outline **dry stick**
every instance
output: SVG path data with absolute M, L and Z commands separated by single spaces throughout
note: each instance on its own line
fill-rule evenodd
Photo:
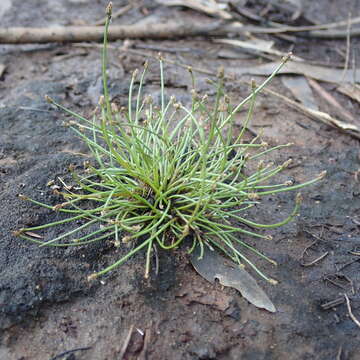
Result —
M 307 35 L 308 37 L 326 39 L 342 39 L 347 37 L 349 33 L 347 30 L 325 30 L 323 31 L 310 31 Z M 350 31 L 350 36 L 352 37 L 356 37 L 360 36 L 360 29 L 354 29 Z
M 134 325 L 133 323 L 130 327 L 129 331 L 125 339 L 118 358 L 120 360 L 122 360 L 125 354 L 128 347 L 129 343 L 130 342 L 134 327 Z
M 109 28 L 109 40 L 113 41 L 121 39 L 149 38 L 156 39 L 171 39 L 181 37 L 185 37 L 202 35 L 209 36 L 224 36 L 230 33 L 237 34 L 241 34 L 250 32 L 255 33 L 266 33 L 271 34 L 291 32 L 304 32 L 309 31 L 308 36 L 315 37 L 322 37 L 329 30 L 317 32 L 312 30 L 317 29 L 327 29 L 335 27 L 343 26 L 350 23 L 353 24 L 360 22 L 360 16 L 349 21 L 310 26 L 297 27 L 287 26 L 272 28 L 265 28 L 253 26 L 240 26 L 236 24 L 225 25 L 223 21 L 219 21 L 209 24 L 204 25 L 197 23 L 180 23 L 154 24 L 114 25 Z M 11 27 L 9 28 L 0 28 L 0 43 L 7 44 L 42 43 L 57 42 L 68 42 L 101 41 L 103 38 L 103 28 L 96 26 L 70 26 L 66 27 L 38 28 Z M 360 30 L 355 29 L 350 36 L 355 36 L 360 35 Z M 349 32 L 345 30 L 345 38 Z
M 145 331 L 143 348 L 138 358 L 138 360 L 146 360 L 148 357 L 148 349 L 151 339 L 151 327 L 145 330 Z
M 287 30 L 286 32 L 307 31 L 325 30 L 329 29 L 333 29 L 339 27 L 346 26 L 349 24 L 355 24 L 360 23 L 360 17 L 354 17 L 356 18 L 344 20 L 337 22 L 323 24 L 308 26 L 302 26 L 298 27 L 292 26 L 284 26 L 280 24 L 276 25 L 279 26 L 279 30 L 283 28 Z
M 356 70 L 357 69 L 353 68 L 353 85 L 355 85 L 356 81 Z M 356 66 L 356 53 L 354 53 L 353 56 L 353 64 L 351 65 Z
M 359 328 L 360 328 L 360 321 L 353 315 L 350 303 L 348 296 L 344 293 L 344 296 L 346 301 L 348 312 L 350 317 Z
M 21 27 L 5 28 L 0 28 L 0 43 L 5 44 L 45 43 L 54 42 L 65 42 L 102 41 L 103 37 L 103 28 L 98 26 L 69 26 L 67 27 L 37 28 L 25 28 Z M 172 39 L 178 37 L 182 37 L 202 35 L 207 35 L 220 28 L 220 22 L 216 22 L 208 25 L 203 25 L 195 23 L 191 24 L 187 23 L 149 24 L 143 25 L 114 25 L 109 28 L 108 39 L 112 41 L 123 39 L 152 38 L 155 39 Z M 223 30 L 220 32 L 224 35 L 227 32 Z
M 92 348 L 90 347 L 81 347 L 83 348 L 78 348 L 70 350 L 63 352 L 60 354 L 56 355 L 56 356 L 51 358 L 50 360 L 59 360 L 64 358 L 64 356 L 71 354 L 73 354 L 75 352 L 89 350 Z
M 339 349 L 337 353 L 336 360 L 341 360 L 342 351 L 343 345 L 340 345 Z
M 308 263 L 302 263 L 300 264 L 304 267 L 309 267 L 314 265 L 321 260 L 326 257 L 329 253 L 330 252 L 326 252 L 314 260 Z
M 344 68 L 341 83 L 343 83 L 348 69 L 349 60 L 350 54 L 351 36 L 350 34 L 351 28 L 350 19 L 351 21 L 351 13 L 349 13 L 348 18 L 347 32 L 346 41 L 346 54 Z
M 321 304 L 322 309 L 327 310 L 333 307 L 335 307 L 341 304 L 345 301 L 343 297 L 340 297 L 326 303 Z

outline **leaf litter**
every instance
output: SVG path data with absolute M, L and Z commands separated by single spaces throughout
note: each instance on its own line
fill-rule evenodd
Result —
M 194 251 L 191 258 L 191 262 L 197 272 L 209 282 L 214 283 L 216 279 L 224 286 L 234 288 L 240 292 L 245 299 L 257 307 L 265 309 L 270 312 L 275 312 L 276 308 L 267 295 L 261 288 L 250 274 L 243 268 L 234 264 L 234 268 L 225 264 L 225 259 L 216 252 L 211 250 L 205 245 L 203 257 L 199 260 L 200 252 L 200 247 L 197 247 Z

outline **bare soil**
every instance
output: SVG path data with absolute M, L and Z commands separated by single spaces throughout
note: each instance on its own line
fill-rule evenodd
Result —
M 19 193 L 53 205 L 60 201 L 46 183 L 59 177 L 71 182 L 68 167 L 72 163 L 81 171 L 84 160 L 88 159 L 86 148 L 64 122 L 68 117 L 52 108 L 43 98 L 47 94 L 84 115 L 90 115 L 101 93 L 100 48 L 95 44 L 85 48 L 74 45 L 50 44 L 48 45 L 0 46 L 0 63 L 7 65 L 0 82 L 0 359 L 9 360 L 85 359 L 90 360 L 118 360 L 131 327 L 133 331 L 123 359 L 176 359 L 293 360 L 327 359 L 359 360 L 360 329 L 349 316 L 343 294 L 348 294 L 354 315 L 360 318 L 360 256 L 351 253 L 360 251 L 360 189 L 359 185 L 360 153 L 359 141 L 311 120 L 269 95 L 260 95 L 251 128 L 255 133 L 264 128 L 264 137 L 271 145 L 292 142 L 296 145 L 273 156 L 278 163 L 292 157 L 294 165 L 280 176 L 299 182 L 312 178 L 325 169 L 329 173 L 324 181 L 303 190 L 304 202 L 300 216 L 290 224 L 271 232 L 274 238 L 272 242 L 257 242 L 257 247 L 279 263 L 277 268 L 259 263 L 266 272 L 280 281 L 276 287 L 259 281 L 279 311 L 273 314 L 260 310 L 250 304 L 235 290 L 211 284 L 198 275 L 183 252 L 159 253 L 160 273 L 146 282 L 143 277 L 143 255 L 140 254 L 98 282 L 86 282 L 87 275 L 116 260 L 126 249 L 115 250 L 109 241 L 89 247 L 65 249 L 41 248 L 16 238 L 11 232 L 17 228 L 42 224 L 57 219 L 60 215 L 19 199 Z M 13 0 L 5 13 L 0 12 L 2 26 L 42 26 L 92 23 L 103 16 L 106 1 L 65 0 L 48 2 Z M 161 42 L 136 40 L 131 45 L 152 56 L 162 49 L 166 57 L 214 72 L 222 65 L 229 74 L 240 67 L 259 64 L 262 60 L 214 43 L 210 39 L 196 38 Z M 146 57 L 122 50 L 123 42 L 118 42 L 110 54 L 111 95 L 119 105 L 125 104 L 131 71 L 142 65 Z M 360 14 L 359 1 L 304 1 L 304 18 L 297 19 L 297 24 L 308 21 L 330 22 L 347 18 L 349 11 L 355 16 Z M 346 40 L 315 40 L 299 38 L 292 51 L 306 59 L 336 64 L 344 62 Z M 164 8 L 151 1 L 145 1 L 115 22 L 121 24 L 135 23 L 147 17 L 158 20 L 188 16 L 201 20 L 202 15 L 186 8 Z M 270 222 L 282 219 L 292 209 L 295 193 L 267 198 L 256 214 L 259 221 Z M 190 98 L 191 80 L 184 69 L 171 65 L 166 65 L 168 95 L 175 94 L 185 104 Z M 157 97 L 159 78 L 156 60 L 149 57 L 151 69 L 144 91 Z M 323 84 L 355 118 L 359 127 L 359 105 L 333 91 L 334 86 Z M 249 90 L 243 79 L 226 85 L 234 103 L 246 96 Z M 196 74 L 199 93 L 211 93 L 211 88 L 203 74 Z M 290 96 L 278 77 L 271 85 L 272 89 Z M 263 9 L 263 1 L 248 1 L 249 9 Z M 275 39 L 278 47 L 286 51 L 292 45 L 282 39 Z M 331 108 L 320 98 L 314 97 L 322 110 L 331 112 Z M 351 45 L 355 55 L 360 42 L 354 38 Z M 322 306 L 339 298 L 338 306 Z M 326 257 L 312 265 L 308 264 L 326 253 Z M 125 1 L 116 1 L 114 7 L 125 5 Z M 52 229 L 54 235 L 62 229 Z M 289 18 L 284 11 L 283 20 Z

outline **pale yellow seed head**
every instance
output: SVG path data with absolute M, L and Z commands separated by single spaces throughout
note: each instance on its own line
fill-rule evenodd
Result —
M 111 103 L 111 107 L 112 113 L 117 114 L 119 112 L 119 108 L 118 107 L 115 103 Z
M 95 280 L 98 276 L 98 274 L 96 273 L 94 273 L 90 275 L 87 277 L 87 279 L 89 282 Z
M 122 242 L 125 243 L 126 243 L 130 242 L 131 238 L 130 236 L 125 236 L 122 238 Z
M 53 104 L 54 102 L 52 98 L 50 96 L 46 95 L 45 94 L 45 99 L 48 103 Z
M 323 171 L 318 175 L 318 179 L 322 179 L 326 176 L 327 172 L 326 169 L 325 171 Z
M 283 168 L 287 168 L 292 162 L 292 159 L 288 159 L 288 160 L 284 162 L 282 166 Z
M 101 95 L 99 98 L 98 104 L 101 106 L 103 106 L 105 103 L 105 99 L 104 95 Z
M 248 196 L 249 199 L 252 200 L 256 200 L 260 199 L 260 196 L 256 193 L 249 193 Z

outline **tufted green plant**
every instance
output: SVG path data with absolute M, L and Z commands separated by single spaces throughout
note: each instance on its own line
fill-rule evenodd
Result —
M 204 247 L 216 248 L 238 264 L 251 266 L 261 277 L 273 283 L 277 282 L 267 276 L 250 260 L 252 253 L 272 263 L 277 264 L 245 241 L 250 236 L 262 240 L 272 238 L 256 231 L 285 225 L 298 214 L 301 198 L 298 193 L 293 211 L 286 219 L 278 223 L 269 225 L 261 224 L 246 215 L 248 209 L 260 203 L 263 196 L 300 189 L 321 179 L 324 174 L 302 184 L 287 182 L 271 185 L 269 180 L 288 166 L 289 161 L 277 166 L 272 163 L 267 164 L 261 159 L 271 152 L 290 145 L 281 145 L 270 148 L 257 137 L 249 142 L 244 142 L 244 135 L 252 115 L 257 94 L 270 82 L 287 60 L 286 57 L 269 78 L 259 87 L 253 86 L 250 95 L 236 106 L 232 106 L 224 92 L 224 74 L 219 72 L 214 101 L 210 105 L 206 96 L 201 96 L 193 89 L 191 107 L 185 107 L 173 97 L 166 101 L 164 81 L 163 59 L 159 56 L 161 87 L 160 105 L 156 106 L 151 97 L 143 95 L 144 81 L 148 67 L 146 63 L 140 77 L 136 70 L 132 76 L 129 91 L 127 108 L 120 110 L 110 102 L 107 81 L 107 38 L 112 6 L 107 11 L 102 58 L 102 70 L 104 94 L 99 101 L 99 112 L 94 114 L 92 119 L 86 119 L 48 98 L 49 102 L 74 117 L 72 128 L 88 146 L 96 162 L 96 166 L 89 165 L 83 175 L 73 173 L 79 188 L 76 192 L 68 188 L 62 195 L 66 201 L 53 207 L 21 195 L 21 197 L 41 206 L 68 214 L 68 218 L 43 225 L 20 229 L 16 232 L 20 237 L 44 246 L 81 246 L 100 241 L 112 241 L 116 248 L 127 242 L 128 252 L 114 263 L 89 277 L 91 279 L 115 269 L 141 250 L 145 250 L 145 277 L 149 275 L 153 249 L 174 250 L 187 241 L 189 254 L 198 246 L 202 255 Z M 50 240 L 42 240 L 37 231 L 73 222 L 74 228 Z M 242 127 L 236 132 L 234 117 L 247 103 L 249 108 Z M 134 84 L 139 81 L 138 90 L 134 95 Z

